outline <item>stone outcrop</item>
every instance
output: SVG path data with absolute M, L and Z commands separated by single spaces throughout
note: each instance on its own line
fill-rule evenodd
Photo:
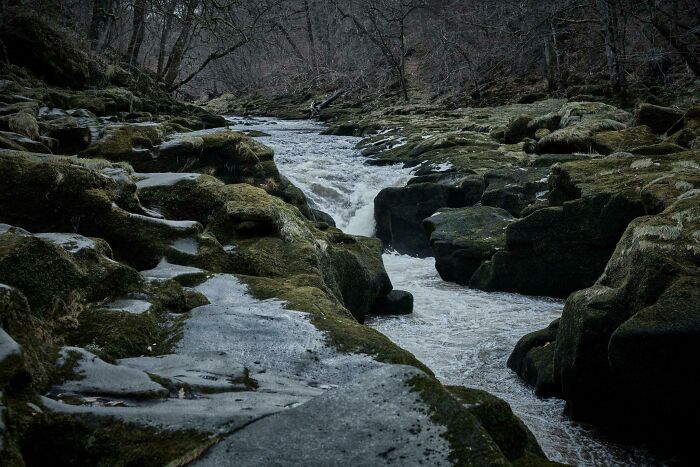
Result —
M 506 211 L 499 208 L 483 206 L 477 206 L 454 209 L 443 209 L 424 220 L 423 225 L 430 239 L 430 245 L 436 260 L 436 268 L 442 279 L 462 284 L 468 284 L 473 274 L 484 261 L 488 260 L 499 250 L 505 248 L 505 230 L 508 224 L 516 220 Z
M 376 236 L 384 242 L 386 247 L 390 247 L 401 253 L 420 256 L 427 256 L 431 253 L 428 238 L 423 232 L 422 221 L 440 208 L 449 207 L 461 207 L 476 203 L 480 198 L 484 189 L 484 183 L 481 177 L 466 176 L 455 180 L 443 178 L 442 183 L 413 183 L 403 187 L 393 187 L 382 190 L 375 199 L 374 203 L 375 207 Z
M 566 163 L 554 168 L 550 181 L 549 205 L 510 225 L 506 230 L 506 249 L 495 254 L 492 259 L 481 266 L 472 279 L 471 286 L 487 290 L 502 290 L 537 295 L 565 297 L 572 292 L 590 286 L 599 277 L 629 222 L 646 213 L 657 213 L 665 207 L 666 192 L 679 193 L 691 188 L 698 157 L 693 151 L 647 158 L 621 155 Z

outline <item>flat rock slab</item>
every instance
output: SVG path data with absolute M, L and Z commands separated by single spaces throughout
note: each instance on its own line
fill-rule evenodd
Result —
M 168 381 L 175 386 L 186 386 L 192 389 L 203 391 L 242 391 L 247 389 L 245 382 L 246 376 L 245 367 L 232 356 L 223 352 L 200 352 L 198 353 L 177 355 L 173 354 L 154 357 L 143 357 L 123 359 L 119 361 L 119 364 L 155 375 Z
M 273 369 L 289 377 L 308 381 L 310 385 L 341 385 L 355 376 L 380 365 L 369 356 L 361 354 L 342 353 L 327 344 L 325 335 L 312 324 L 305 313 L 284 309 L 284 302 L 277 300 L 259 300 L 248 294 L 247 287 L 234 276 L 227 274 L 217 274 L 195 288 L 209 299 L 211 304 L 197 308 L 195 313 L 185 322 L 183 337 L 177 348 L 177 354 L 214 351 L 235 355 L 239 362 L 255 372 Z
M 182 181 L 193 181 L 198 179 L 202 175 L 195 173 L 178 173 L 175 172 L 171 173 L 137 173 L 133 175 L 139 180 L 135 184 L 139 190 L 154 187 L 172 186 Z
M 194 399 L 172 398 L 159 401 L 145 401 L 134 403 L 129 402 L 126 406 L 111 406 L 72 405 L 45 397 L 41 398 L 43 405 L 51 411 L 68 414 L 85 415 L 101 418 L 115 418 L 124 422 L 155 427 L 164 430 L 193 430 L 206 433 L 224 433 L 234 430 L 262 417 L 300 405 L 309 400 L 310 396 L 295 396 L 284 394 L 249 391 L 211 394 Z
M 423 373 L 413 367 L 392 365 L 366 372 L 351 383 L 328 392 L 299 407 L 266 418 L 251 424 L 226 438 L 207 452 L 193 466 L 279 466 L 298 465 L 311 466 L 334 465 L 372 466 L 394 463 L 398 465 L 451 465 L 448 459 L 450 447 L 442 435 L 446 428 L 431 422 L 428 408 L 411 389 L 408 380 Z
M 60 352 L 60 356 L 57 364 L 60 368 L 74 363 L 72 371 L 75 376 L 52 388 L 53 393 L 73 393 L 135 398 L 149 398 L 166 397 L 169 393 L 167 389 L 153 381 L 145 372 L 135 369 L 107 363 L 88 351 L 77 347 L 63 347 Z

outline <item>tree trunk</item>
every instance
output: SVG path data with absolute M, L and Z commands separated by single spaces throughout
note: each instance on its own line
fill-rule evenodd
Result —
M 133 64 L 137 63 L 140 50 L 144 38 L 145 22 L 146 0 L 135 0 L 133 4 L 133 13 L 132 32 L 127 51 L 127 58 L 129 63 Z
M 174 16 L 174 12 L 176 4 L 176 0 L 171 0 L 165 12 L 166 15 L 164 19 L 159 44 L 159 48 L 156 74 L 159 79 L 162 78 L 164 71 L 164 67 L 167 42 L 169 38 Z
M 311 64 L 314 70 L 318 70 L 318 60 L 313 29 L 313 26 L 311 20 L 310 9 L 308 0 L 304 0 L 305 14 L 307 35 L 309 43 L 309 52 Z
M 616 94 L 624 92 L 626 86 L 624 74 L 620 60 L 619 53 L 619 20 L 615 0 L 598 0 L 599 9 L 602 19 L 605 53 L 609 77 L 611 82 L 612 89 Z
M 93 11 L 91 21 L 88 32 L 88 38 L 93 49 L 100 51 L 103 49 L 107 35 L 111 25 L 113 13 L 112 10 L 112 0 L 95 0 L 93 6 Z
M 163 80 L 169 87 L 173 85 L 179 73 L 179 71 L 194 22 L 197 4 L 197 0 L 189 0 L 188 7 L 180 33 L 172 49 L 165 67 Z

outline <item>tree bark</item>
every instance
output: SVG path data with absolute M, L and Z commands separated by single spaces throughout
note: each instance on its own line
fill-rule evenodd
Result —
M 311 18 L 310 11 L 309 2 L 308 0 L 304 0 L 305 14 L 306 24 L 307 36 L 309 43 L 309 52 L 311 64 L 314 70 L 318 70 L 318 60 L 316 47 L 315 40 Z
M 169 38 L 174 16 L 174 12 L 176 5 L 176 0 L 171 0 L 166 9 L 160 38 L 159 45 L 159 49 L 156 74 L 160 80 L 164 72 L 165 59 L 167 42 Z
M 113 15 L 112 0 L 95 0 L 93 6 L 93 11 L 91 21 L 88 32 L 88 38 L 93 48 L 98 51 L 102 51 L 111 26 Z
M 619 53 L 619 20 L 615 0 L 598 0 L 599 9 L 602 19 L 603 33 L 607 66 L 612 88 L 615 93 L 624 93 L 626 86 L 625 77 L 620 60 Z
M 145 22 L 146 0 L 135 0 L 133 4 L 133 11 L 132 32 L 127 51 L 127 58 L 129 63 L 133 64 L 137 63 L 140 50 L 144 38 Z
M 173 85 L 178 75 L 192 28 L 194 23 L 197 0 L 189 0 L 187 6 L 187 10 L 180 33 L 172 49 L 165 67 L 163 80 L 169 87 Z

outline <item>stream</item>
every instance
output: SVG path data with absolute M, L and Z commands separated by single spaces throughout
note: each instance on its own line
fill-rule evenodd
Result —
M 529 426 L 550 460 L 585 466 L 659 465 L 646 450 L 616 444 L 603 439 L 590 429 L 572 422 L 563 414 L 564 402 L 557 399 L 540 399 L 506 367 L 506 361 L 518 339 L 529 332 L 543 328 L 562 313 L 563 301 L 504 293 L 488 293 L 442 281 L 436 271 L 433 258 L 419 258 L 389 253 L 384 255 L 385 266 L 395 288 L 411 292 L 414 296 L 414 314 L 406 316 L 374 318 L 367 323 L 413 354 L 430 368 L 443 383 L 483 389 L 507 401 L 515 413 Z M 373 199 L 385 187 L 403 185 L 410 177 L 410 170 L 395 166 L 368 166 L 355 146 L 361 138 L 320 135 L 325 126 L 311 121 L 284 121 L 266 118 L 256 119 L 229 117 L 236 130 L 256 130 L 268 134 L 257 139 L 274 149 L 276 163 L 282 173 L 304 192 L 312 206 L 331 215 L 345 233 L 371 236 L 374 232 Z

